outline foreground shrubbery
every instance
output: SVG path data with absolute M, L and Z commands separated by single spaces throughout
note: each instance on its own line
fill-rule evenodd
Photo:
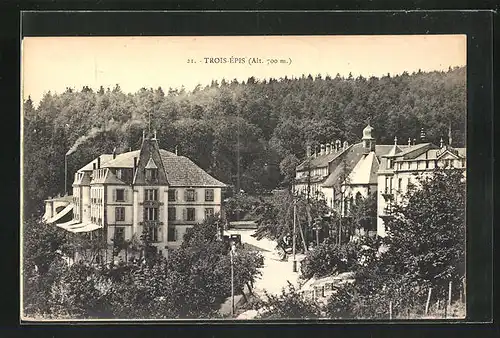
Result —
M 25 266 L 23 298 L 25 317 L 60 318 L 210 318 L 216 316 L 220 306 L 230 294 L 230 261 L 225 243 L 216 240 L 216 227 L 214 221 L 208 221 L 204 224 L 196 226 L 189 231 L 186 240 L 180 248 L 171 252 L 167 260 L 159 256 L 149 256 L 146 260 L 115 265 L 98 265 L 79 262 L 69 266 L 63 261 L 59 254 L 49 255 L 53 251 L 57 251 L 63 245 L 62 241 L 41 251 L 25 250 Z M 259 254 L 240 249 L 234 261 L 240 268 L 235 270 L 235 291 L 240 293 L 245 285 L 252 284 L 262 266 L 262 260 Z M 63 230 L 28 222 L 26 238 L 31 236 L 29 231 L 35 229 L 40 230 L 36 237 L 39 241 L 50 240 L 53 236 L 53 232 Z
M 317 318 L 321 317 L 321 308 L 314 301 L 305 299 L 300 295 L 293 285 L 289 283 L 287 289 L 283 288 L 282 293 L 278 296 L 266 293 L 265 294 L 265 299 L 259 301 L 254 304 L 254 308 L 259 310 L 259 318 L 273 319 L 288 318 L 286 319 L 307 318 Z

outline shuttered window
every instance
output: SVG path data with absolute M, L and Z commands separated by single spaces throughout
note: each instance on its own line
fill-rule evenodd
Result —
M 187 213 L 187 219 L 185 220 L 190 221 L 195 221 L 196 217 L 195 212 L 195 208 L 188 208 L 186 209 Z
M 194 189 L 186 189 L 185 192 L 184 197 L 185 201 L 190 202 L 194 202 L 196 199 L 196 193 Z
M 214 208 L 205 208 L 205 218 L 208 218 L 214 216 Z
M 173 242 L 176 241 L 176 237 L 177 231 L 175 228 L 176 227 L 168 227 L 167 241 L 169 242 Z
M 213 202 L 214 200 L 214 189 L 205 189 L 205 201 L 209 202 Z
M 171 221 L 175 221 L 176 219 L 176 208 L 174 207 L 169 207 L 168 210 L 168 220 Z
M 125 202 L 127 197 L 126 190 L 124 189 L 115 189 L 113 192 L 113 200 L 117 202 Z
M 169 189 L 168 192 L 168 201 L 176 201 L 177 199 L 177 190 L 173 189 Z
M 125 240 L 125 228 L 123 227 L 115 227 L 114 239 L 117 243 L 122 242 Z
M 116 207 L 115 210 L 115 220 L 118 221 L 125 221 L 125 207 Z

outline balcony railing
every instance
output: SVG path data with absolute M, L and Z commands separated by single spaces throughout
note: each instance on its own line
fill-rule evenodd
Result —
M 154 227 L 158 227 L 163 225 L 163 222 L 156 220 L 146 220 L 139 223 L 139 224 L 143 226 Z
M 142 201 L 144 202 L 140 202 L 139 204 L 146 207 L 155 207 L 164 205 L 164 203 L 163 202 L 155 201 Z

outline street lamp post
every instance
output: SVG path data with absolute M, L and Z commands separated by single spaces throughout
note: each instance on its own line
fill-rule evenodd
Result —
M 234 303 L 234 258 L 236 247 L 235 248 L 235 244 L 232 240 L 231 244 L 230 255 L 231 275 L 231 317 L 234 317 L 235 304 Z
M 340 245 L 341 245 L 342 233 L 342 222 L 343 212 L 345 208 L 345 203 L 344 196 L 346 189 L 346 187 L 343 183 L 340 187 L 341 195 L 341 206 L 339 224 L 338 243 Z

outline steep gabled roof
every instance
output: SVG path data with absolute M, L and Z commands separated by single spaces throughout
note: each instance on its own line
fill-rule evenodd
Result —
M 431 143 L 422 143 L 412 146 L 408 147 L 402 151 L 393 156 L 394 157 L 405 160 L 408 159 L 412 159 L 420 155 L 430 149 L 435 148 L 437 147 Z
M 301 171 L 305 170 L 309 168 L 319 168 L 328 166 L 330 162 L 337 158 L 338 157 L 344 152 L 349 150 L 352 146 L 352 145 L 347 148 L 347 149 L 329 153 L 330 154 L 316 156 L 314 157 L 312 156 L 305 160 L 297 166 L 296 170 Z
M 377 173 L 379 165 L 378 160 L 374 152 L 370 152 L 362 157 L 355 166 L 350 174 L 348 183 L 354 185 L 377 184 Z
M 226 185 L 213 177 L 206 172 L 189 159 L 183 156 L 178 156 L 171 152 L 159 148 L 155 140 L 148 140 L 148 142 L 153 142 L 156 144 L 145 143 L 141 148 L 145 151 L 138 150 L 125 153 L 119 154 L 113 159 L 113 155 L 109 154 L 101 155 L 101 168 L 127 168 L 132 169 L 134 166 L 134 157 L 138 158 L 138 173 L 134 176 L 134 180 L 139 177 L 139 182 L 143 182 L 145 169 L 149 166 L 153 166 L 152 161 L 158 169 L 158 172 L 164 172 L 168 183 L 167 185 L 178 186 L 226 187 Z M 115 176 L 111 170 L 107 170 L 105 176 L 92 181 L 93 184 L 126 184 Z M 90 175 L 93 168 L 93 163 L 97 163 L 97 158 L 79 170 L 85 172 L 84 176 L 79 184 L 86 185 L 90 184 Z M 153 153 L 157 153 L 157 155 L 149 156 Z M 145 184 L 143 183 L 134 183 L 137 184 Z
M 116 176 L 112 171 L 108 169 L 105 177 L 102 183 L 107 184 L 115 184 L 122 185 L 126 184 L 126 183 L 116 177 Z
M 170 185 L 167 176 L 162 160 L 157 141 L 148 137 L 149 138 L 144 138 L 141 147 L 138 160 L 137 169 L 134 176 L 133 183 L 135 185 L 159 185 L 166 186 Z M 146 176 L 146 166 L 150 159 L 154 161 L 158 167 L 157 178 L 153 181 L 149 181 Z
M 104 167 L 106 166 L 104 165 L 113 159 L 113 155 L 111 154 L 103 154 L 99 156 L 100 158 L 100 162 L 101 168 Z M 97 166 L 98 158 L 96 158 L 90 162 L 86 165 L 78 170 L 78 172 L 87 171 L 92 171 L 93 169 L 93 164 L 95 164 L 97 168 Z
M 188 158 L 183 156 L 167 156 L 162 153 L 162 160 L 169 179 L 170 186 L 180 186 L 187 187 L 192 186 L 221 187 L 226 187 L 226 185 L 210 175 L 198 166 Z
M 322 185 L 324 187 L 332 187 L 339 183 L 342 178 L 343 174 L 342 173 L 346 170 L 350 173 L 363 156 L 366 154 L 366 150 L 361 142 L 353 145 L 340 157 L 336 159 L 334 164 L 335 166 L 333 170 Z M 344 168 L 343 162 L 347 168 Z
M 138 157 L 140 152 L 140 150 L 134 150 L 136 151 L 132 151 L 116 155 L 116 158 L 111 160 L 102 166 L 103 167 L 114 168 L 133 168 L 134 164 L 134 157 Z

